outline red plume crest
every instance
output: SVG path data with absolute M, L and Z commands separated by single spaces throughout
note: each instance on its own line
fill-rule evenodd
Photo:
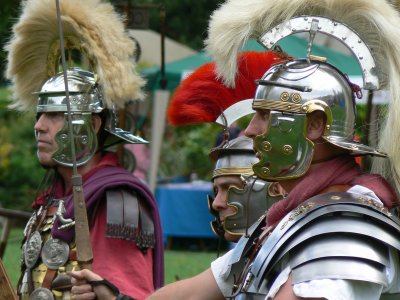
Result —
M 283 60 L 273 52 L 242 52 L 238 57 L 238 70 L 236 80 L 235 88 L 228 88 L 222 82 L 216 78 L 215 69 L 215 63 L 208 63 L 197 69 L 183 81 L 176 90 L 174 95 L 170 103 L 167 113 L 168 119 L 171 124 L 176 126 L 194 123 L 212 122 L 227 108 L 236 102 L 254 97 L 256 87 L 255 80 L 261 78 L 271 65 Z

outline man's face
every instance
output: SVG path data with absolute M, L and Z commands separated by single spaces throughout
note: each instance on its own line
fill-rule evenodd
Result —
M 39 115 L 34 127 L 37 145 L 37 155 L 38 159 L 42 166 L 47 167 L 52 167 L 56 165 L 52 157 L 58 147 L 55 138 L 56 134 L 63 128 L 65 119 L 63 112 L 47 112 Z
M 268 126 L 270 114 L 270 110 L 257 110 L 254 116 L 253 117 L 245 130 L 245 135 L 253 139 L 258 135 L 260 135 L 266 133 Z
M 236 212 L 235 208 L 227 205 L 228 197 L 228 191 L 229 187 L 234 186 L 238 188 L 242 189 L 244 184 L 239 176 L 233 175 L 228 176 L 222 176 L 215 178 L 213 183 L 214 193 L 215 198 L 212 204 L 214 210 L 218 211 L 220 220 L 222 224 L 223 224 L 226 217 L 235 214 Z M 224 237 L 226 240 L 234 242 L 239 240 L 240 236 L 232 235 L 225 231 Z

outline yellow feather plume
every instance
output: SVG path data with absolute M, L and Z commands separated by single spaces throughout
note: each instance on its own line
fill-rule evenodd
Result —
M 102 3 L 98 0 L 60 0 L 60 8 L 64 40 L 66 48 L 74 48 L 86 55 L 93 64 L 93 72 L 97 74 L 99 83 L 103 86 L 107 108 L 111 108 L 114 104 L 118 108 L 122 108 L 127 101 L 143 98 L 142 87 L 145 82 L 137 73 L 133 57 L 135 49 L 135 44 L 126 33 L 121 17 L 117 14 L 109 3 Z M 12 81 L 13 96 L 15 101 L 12 107 L 21 110 L 31 110 L 36 104 L 36 98 L 31 93 L 39 91 L 43 83 L 57 72 L 60 54 L 59 39 L 57 21 L 56 4 L 54 0 L 30 0 L 22 2 L 22 12 L 18 21 L 13 27 L 13 35 L 5 48 L 8 53 L 7 77 Z

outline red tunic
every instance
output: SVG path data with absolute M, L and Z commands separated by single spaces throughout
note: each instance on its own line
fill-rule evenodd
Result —
M 161 251 L 162 245 L 157 242 L 159 249 L 154 253 L 154 249 L 148 248 L 146 252 L 141 251 L 134 241 L 117 238 L 106 237 L 106 224 L 107 214 L 106 210 L 107 206 L 105 197 L 97 198 L 95 212 L 88 210 L 93 258 L 92 270 L 115 285 L 119 289 L 121 293 L 129 296 L 135 299 L 144 299 L 152 293 L 155 285 L 154 278 L 160 278 L 152 274 L 158 269 L 162 271 L 162 268 L 157 268 L 153 265 L 154 255 Z M 118 166 L 117 159 L 114 153 L 106 153 L 98 165 L 82 176 L 84 183 L 95 173 L 108 166 Z M 64 198 L 72 193 L 72 190 L 66 192 L 60 179 L 56 184 L 55 195 L 56 198 Z M 33 207 L 35 208 L 45 204 L 47 192 L 35 201 Z M 160 223 L 158 219 L 153 221 Z M 158 235 L 162 234 L 158 229 Z M 162 263 L 162 259 L 157 258 Z
M 93 261 L 92 270 L 118 287 L 121 293 L 128 295 L 136 299 L 145 299 L 148 295 L 154 291 L 152 274 L 153 266 L 152 249 L 148 249 L 145 254 L 138 248 L 134 242 L 117 238 L 108 238 L 105 236 L 106 228 L 106 205 L 102 205 L 97 212 L 94 224 L 90 231 L 91 240 L 93 251 Z

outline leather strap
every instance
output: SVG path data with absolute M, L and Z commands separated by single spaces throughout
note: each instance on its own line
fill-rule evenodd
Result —
M 28 289 L 28 293 L 31 294 L 33 292 L 34 288 L 33 280 L 32 275 L 32 269 L 28 268 L 27 267 L 25 271 L 27 276 Z M 21 277 L 22 279 L 22 276 Z
M 51 206 L 47 208 L 46 215 L 48 217 L 54 216 L 56 214 L 58 207 L 52 206 Z
M 135 239 L 135 235 L 134 230 L 138 230 L 139 214 L 139 210 L 138 203 L 136 195 L 129 196 L 127 193 L 120 190 L 109 190 L 106 192 L 107 200 L 107 224 L 106 235 L 109 237 L 129 239 Z
M 136 193 L 132 191 L 133 192 L 128 192 L 122 189 L 121 194 L 122 192 L 123 210 L 123 225 L 126 226 L 132 226 L 136 228 L 138 227 L 139 217 L 140 212 L 138 200 Z
M 121 238 L 135 241 L 137 246 L 143 250 L 154 246 L 155 240 L 154 224 L 150 214 L 147 208 L 134 191 L 122 190 L 106 190 L 107 204 L 107 219 L 106 236 L 113 238 Z
M 68 260 L 73 261 L 77 261 L 77 254 L 76 250 L 71 250 L 70 249 L 69 254 Z
M 101 280 L 95 281 L 89 281 L 87 282 L 93 286 L 93 287 L 101 285 L 104 285 L 109 288 L 116 297 L 115 300 L 135 300 L 134 298 L 130 298 L 132 297 L 120 293 L 119 289 L 113 284 L 109 281 L 105 279 Z
M 155 237 L 154 224 L 151 218 L 151 216 L 147 208 L 145 207 L 139 202 L 140 216 L 140 230 L 139 237 L 137 240 L 137 245 L 142 249 L 152 248 L 154 246 L 155 242 Z
M 237 289 L 242 285 L 240 283 L 244 281 L 244 276 L 248 274 L 247 273 L 253 262 L 256 255 L 266 239 L 268 238 L 272 231 L 275 227 L 273 226 L 269 226 L 269 227 L 263 230 L 258 237 L 255 238 L 253 242 L 251 247 L 248 250 L 245 256 L 246 256 L 246 262 L 244 267 L 243 270 L 238 277 L 234 282 L 233 288 L 232 290 L 233 294 L 232 295 L 233 297 L 237 295 L 236 293 L 240 292 L 241 291 Z
M 51 269 L 48 268 L 45 275 L 42 285 L 43 288 L 47 288 L 47 289 L 51 290 L 52 283 L 55 278 L 57 274 L 57 270 Z
M 38 222 L 34 225 L 35 228 L 31 227 L 27 233 L 25 237 L 23 242 L 26 242 L 27 238 L 29 238 L 31 235 L 33 231 L 38 231 L 38 230 L 42 225 L 46 217 L 47 211 L 48 208 L 43 207 L 43 211 L 41 211 L 40 215 L 37 216 Z M 28 292 L 30 294 L 32 293 L 34 289 L 34 285 L 32 275 L 32 269 L 31 269 L 26 266 L 25 271 L 27 276 Z M 23 273 L 22 271 L 19 279 L 18 282 L 18 290 L 20 291 L 21 284 L 22 284 L 23 277 Z

